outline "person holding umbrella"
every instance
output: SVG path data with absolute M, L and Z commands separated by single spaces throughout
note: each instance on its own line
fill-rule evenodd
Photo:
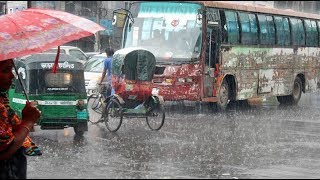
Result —
M 105 30 L 105 28 L 90 20 L 62 11 L 48 9 L 34 8 L 29 8 L 24 10 L 0 16 L 0 21 L 2 25 L 0 32 L 0 179 L 26 179 L 27 163 L 25 155 L 41 155 L 41 153 L 28 135 L 30 130 L 40 117 L 41 112 L 29 102 L 28 96 L 19 77 L 18 78 L 26 97 L 26 104 L 22 112 L 21 120 L 14 111 L 10 107 L 7 93 L 13 82 L 14 76 L 12 72 L 13 68 L 18 73 L 13 62 L 13 58 L 20 57 L 31 54 L 42 52 L 54 47 L 59 46 L 74 40 L 93 35 L 97 32 Z M 57 56 L 54 62 L 53 74 L 57 69 L 59 57 L 59 51 L 57 51 Z
M 10 107 L 7 93 L 13 81 L 14 76 L 12 72 L 13 67 L 18 75 L 18 72 L 13 63 L 13 58 L 21 57 L 27 55 L 42 52 L 54 47 L 59 46 L 74 40 L 93 35 L 99 31 L 105 30 L 105 28 L 90 20 L 62 11 L 48 9 L 32 8 L 0 16 L 0 21 L 2 25 L 0 32 L 0 179 L 26 179 L 27 163 L 25 155 L 40 155 L 39 150 L 28 135 L 30 130 L 40 117 L 41 112 L 29 102 L 28 96 L 19 77 L 18 78 L 24 92 L 27 101 L 22 113 L 21 120 Z M 58 49 L 52 72 L 56 74 L 59 58 L 59 51 Z
M 0 61 L 0 126 L 0 179 L 26 179 L 27 165 L 27 161 L 25 155 L 26 151 L 26 147 L 35 147 L 28 135 L 30 130 L 40 117 L 41 113 L 36 107 L 32 106 L 32 103 L 27 101 L 25 106 L 22 112 L 22 120 L 18 117 L 16 113 L 10 108 L 9 101 L 7 96 L 7 92 L 12 84 L 14 76 L 12 71 L 14 64 L 12 59 Z

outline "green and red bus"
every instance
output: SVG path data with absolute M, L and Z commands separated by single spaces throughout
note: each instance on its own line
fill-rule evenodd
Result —
M 146 2 L 132 2 L 127 9 L 114 10 L 115 24 L 124 16 L 122 48 L 140 47 L 151 51 L 157 59 L 157 66 L 153 81 L 154 85 L 154 92 L 164 97 L 166 101 L 186 100 L 216 103 L 220 109 L 225 109 L 230 102 L 245 101 L 256 98 L 276 97 L 280 104 L 294 105 L 298 103 L 302 93 L 315 92 L 320 88 L 320 74 L 319 70 L 320 62 L 319 47 L 320 19 L 319 15 L 272 8 L 272 7 L 237 4 L 233 2 L 215 1 L 178 1 L 160 2 L 148 1 Z M 160 30 L 163 41 L 152 42 L 154 30 Z

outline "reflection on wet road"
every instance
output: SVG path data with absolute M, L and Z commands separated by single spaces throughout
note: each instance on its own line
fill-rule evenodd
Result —
M 250 107 L 235 107 L 225 112 L 216 112 L 210 109 L 207 104 L 189 103 L 171 103 L 167 105 L 166 120 L 164 125 L 160 131 L 152 131 L 148 128 L 145 119 L 125 119 L 122 125 L 117 133 L 110 133 L 103 123 L 96 125 L 89 124 L 89 131 L 82 137 L 75 136 L 72 128 L 61 130 L 37 130 L 30 134 L 42 149 L 43 153 L 42 157 L 28 157 L 28 178 L 149 178 L 256 178 L 319 178 L 320 156 L 320 96 L 316 94 L 305 94 L 297 107 L 284 107 L 280 106 L 272 100 L 265 102 L 261 105 Z

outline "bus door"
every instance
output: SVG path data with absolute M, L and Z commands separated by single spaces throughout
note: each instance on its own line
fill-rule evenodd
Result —
M 207 42 L 206 55 L 205 62 L 206 66 L 205 71 L 204 93 L 205 97 L 212 97 L 213 95 L 214 76 L 215 66 L 217 62 L 218 64 L 218 40 L 217 42 L 219 35 L 218 27 L 216 26 L 209 26 L 207 30 Z

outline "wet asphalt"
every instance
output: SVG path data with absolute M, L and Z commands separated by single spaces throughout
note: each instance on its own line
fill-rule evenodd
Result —
M 43 155 L 38 157 L 28 157 L 28 179 L 76 179 L 80 178 L 87 179 L 107 178 L 148 179 L 158 178 L 163 179 L 173 178 L 178 179 L 204 179 L 208 178 L 221 179 L 256 179 L 291 178 L 295 179 L 306 178 L 320 178 L 320 94 L 303 94 L 298 106 L 290 107 L 280 106 L 275 99 L 268 99 L 260 104 L 248 106 L 235 106 L 228 109 L 224 112 L 217 111 L 206 103 L 182 102 L 166 102 L 166 117 L 164 125 L 159 131 L 150 131 L 144 118 L 129 119 L 125 118 L 119 130 L 115 133 L 109 132 L 104 123 L 94 125 L 89 122 L 89 130 L 81 138 L 75 135 L 72 128 L 68 128 L 61 130 L 41 130 L 37 126 L 31 134 L 34 140 L 42 150 Z M 98 115 L 91 112 L 89 118 L 98 118 Z

